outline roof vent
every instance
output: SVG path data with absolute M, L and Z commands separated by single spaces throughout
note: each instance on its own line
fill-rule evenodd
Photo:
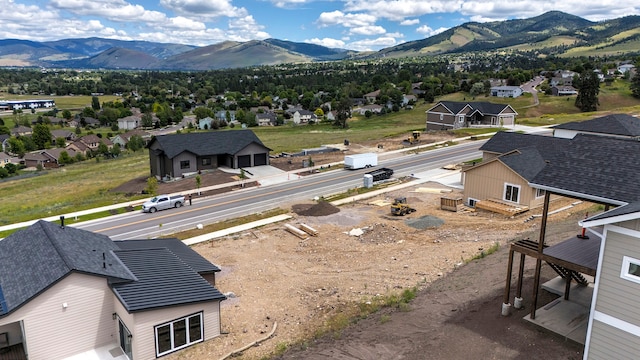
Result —
M 65 226 L 64 222 L 64 218 L 65 220 L 64 216 L 60 216 L 60 226 L 63 230 Z

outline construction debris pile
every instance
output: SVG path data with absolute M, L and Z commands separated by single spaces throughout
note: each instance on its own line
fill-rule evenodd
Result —
M 341 210 L 339 208 L 325 201 L 320 201 L 315 204 L 297 204 L 292 206 L 292 211 L 298 215 L 303 216 L 325 216 L 337 213 Z

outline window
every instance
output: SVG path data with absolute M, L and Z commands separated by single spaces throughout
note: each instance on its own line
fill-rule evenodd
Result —
M 504 200 L 517 203 L 519 202 L 519 198 L 520 186 L 515 185 L 511 184 L 505 184 L 505 191 Z
M 203 166 L 208 166 L 212 164 L 211 159 L 212 158 L 202 158 L 201 162 Z
M 640 283 L 640 260 L 626 256 L 624 256 L 623 259 L 621 274 L 621 278 L 638 283 Z
M 479 201 L 476 199 L 472 198 L 468 198 L 468 206 L 471 207 L 475 208 L 476 204 Z
M 444 114 L 440 114 L 440 120 L 441 122 L 444 118 Z
M 119 340 L 120 346 L 126 355 L 132 360 L 132 347 L 131 340 L 132 336 L 130 332 L 123 322 L 119 318 Z
M 188 160 L 182 160 L 184 161 L 180 161 L 180 168 L 183 169 L 189 169 L 190 167 L 190 161 Z
M 202 313 L 192 315 L 169 322 L 155 327 L 156 347 L 156 356 L 159 357 L 180 349 L 187 347 L 195 343 L 203 341 L 203 334 Z
M 460 115 L 459 117 L 458 115 L 458 122 L 460 123 L 464 123 L 465 116 L 464 115 Z
M 536 196 L 535 194 L 536 198 L 537 198 L 545 196 L 546 192 L 545 190 L 541 189 L 536 189 Z

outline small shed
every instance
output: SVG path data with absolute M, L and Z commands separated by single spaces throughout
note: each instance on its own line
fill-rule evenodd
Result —
M 463 204 L 463 198 L 461 197 L 441 197 L 441 209 L 450 211 L 457 212 L 462 208 Z

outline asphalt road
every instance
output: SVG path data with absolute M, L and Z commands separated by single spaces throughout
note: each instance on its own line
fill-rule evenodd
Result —
M 106 235 L 115 240 L 155 238 L 188 229 L 192 229 L 198 224 L 207 224 L 271 209 L 301 201 L 308 201 L 317 196 L 325 196 L 346 191 L 347 189 L 362 186 L 364 173 L 372 169 L 346 170 L 341 169 L 302 177 L 267 186 L 249 188 L 213 196 L 195 201 L 189 206 L 152 213 L 134 212 L 74 225 L 75 227 Z M 481 157 L 481 153 L 477 150 L 485 141 L 476 141 L 386 160 L 379 161 L 379 167 L 386 167 L 394 169 L 394 177 L 400 177 L 440 168 L 445 165 L 457 163 Z

